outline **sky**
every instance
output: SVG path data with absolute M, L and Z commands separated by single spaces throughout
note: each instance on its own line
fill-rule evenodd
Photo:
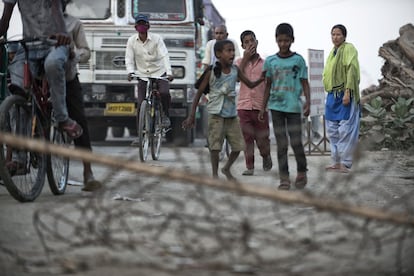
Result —
M 414 0 L 292 0 L 288 1 L 272 0 L 211 0 L 225 20 L 229 37 L 240 41 L 239 37 L 242 31 L 249 29 L 254 31 L 259 42 L 258 51 L 263 57 L 276 53 L 278 49 L 275 40 L 275 30 L 277 25 L 284 22 L 289 23 L 293 26 L 294 30 L 295 41 L 292 45 L 291 49 L 302 55 L 307 61 L 308 49 L 315 49 L 324 50 L 325 60 L 333 46 L 330 35 L 331 28 L 336 24 L 342 24 L 346 26 L 348 33 L 346 40 L 354 45 L 358 51 L 361 70 L 361 90 L 373 84 L 378 86 L 378 80 L 382 78 L 381 68 L 384 63 L 384 59 L 378 56 L 378 50 L 387 41 L 397 39 L 399 35 L 399 27 L 409 23 L 414 24 Z
M 275 40 L 274 32 L 277 25 L 283 22 L 290 23 L 294 29 L 295 41 L 291 49 L 299 53 L 307 60 L 308 49 L 324 50 L 325 61 L 332 47 L 330 33 L 332 26 L 339 23 L 345 25 L 348 32 L 347 41 L 353 44 L 358 51 L 361 70 L 361 90 L 373 84 L 378 86 L 378 80 L 382 78 L 381 70 L 384 60 L 378 56 L 378 50 L 387 41 L 397 39 L 399 35 L 399 27 L 409 23 L 414 24 L 414 0 L 291 0 L 287 1 L 273 0 L 211 0 L 226 21 L 229 36 L 239 42 L 239 36 L 241 32 L 247 29 L 254 31 L 259 41 L 258 52 L 264 57 L 276 53 L 278 49 Z M 9 35 L 21 33 L 18 13 L 14 13 L 10 26 Z M 0 2 L 0 12 L 4 9 Z

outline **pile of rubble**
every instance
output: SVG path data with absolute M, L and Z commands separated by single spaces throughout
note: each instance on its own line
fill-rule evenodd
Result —
M 370 102 L 375 97 L 380 96 L 383 100 L 385 107 L 389 107 L 398 97 L 403 97 L 407 99 L 414 98 L 414 28 L 413 24 L 406 24 L 399 29 L 400 38 L 386 42 L 379 48 L 379 55 L 386 60 L 381 70 L 383 77 L 379 82 L 379 86 L 371 86 L 361 91 L 361 102 L 362 104 Z

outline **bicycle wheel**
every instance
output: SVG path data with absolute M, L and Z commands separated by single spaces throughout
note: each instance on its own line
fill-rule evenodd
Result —
M 47 155 L 47 176 L 50 188 L 53 194 L 58 195 L 64 194 L 66 189 L 67 185 L 69 170 L 69 159 L 61 156 L 51 155 Z M 65 146 L 68 140 L 65 133 L 64 133 L 55 127 L 51 127 L 50 133 L 51 137 L 51 142 L 56 145 Z
M 153 123 L 153 133 L 150 138 L 151 149 L 152 159 L 154 160 L 158 160 L 160 155 L 163 128 L 161 115 L 160 108 L 158 108 L 155 112 L 152 123 Z
M 138 143 L 140 160 L 144 163 L 147 159 L 150 140 L 149 136 L 151 128 L 150 117 L 150 106 L 147 101 L 144 100 L 141 104 L 140 108 L 138 124 L 138 138 L 139 142 Z
M 33 201 L 38 197 L 42 190 L 44 184 L 46 171 L 46 155 L 35 152 L 29 152 L 25 150 L 15 149 L 8 145 L 0 142 L 0 176 L 9 193 L 17 200 L 22 202 Z M 6 98 L 0 106 L 0 128 L 2 132 L 7 132 L 17 136 L 22 136 L 28 138 L 44 139 L 44 134 L 42 125 L 37 116 L 32 116 L 32 104 L 22 97 L 17 95 L 11 95 Z M 21 167 L 17 166 L 14 172 L 8 171 L 7 163 L 14 161 L 22 165 Z

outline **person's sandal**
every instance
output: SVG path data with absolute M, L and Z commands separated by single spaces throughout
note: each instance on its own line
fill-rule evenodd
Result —
M 250 176 L 254 175 L 254 169 L 247 169 L 241 174 L 245 176 Z
M 332 164 L 326 167 L 325 168 L 326 171 L 335 171 L 335 172 L 339 170 L 340 166 L 340 164 Z
M 82 189 L 82 191 L 86 191 L 91 192 L 95 191 L 101 188 L 102 187 L 102 183 L 99 181 L 95 179 L 93 175 L 88 175 L 84 181 L 84 186 Z
M 279 190 L 290 190 L 290 186 L 291 186 L 290 180 L 286 179 L 282 179 L 281 181 L 280 179 L 280 185 L 278 187 Z
M 83 133 L 83 129 L 82 128 L 76 121 L 69 119 L 62 123 L 60 123 L 60 129 L 65 132 L 66 132 L 69 137 L 73 139 L 79 138 Z
M 306 173 L 298 173 L 298 174 L 295 181 L 295 187 L 298 189 L 304 189 L 305 185 L 306 187 L 307 181 L 307 177 Z
M 338 169 L 339 172 L 344 173 L 349 173 L 350 171 L 348 167 L 343 164 L 340 164 L 339 168 Z

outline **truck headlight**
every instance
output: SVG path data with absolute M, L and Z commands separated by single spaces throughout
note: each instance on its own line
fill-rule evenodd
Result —
M 106 92 L 106 86 L 101 84 L 93 84 L 91 88 L 92 93 L 91 94 L 91 98 L 94 100 L 100 101 L 104 100 Z
M 182 66 L 172 66 L 172 74 L 174 78 L 179 79 L 183 79 L 185 76 L 185 68 Z
M 83 97 L 83 101 L 86 102 L 90 102 L 91 100 L 91 96 L 88 94 L 84 94 Z
M 185 96 L 184 94 L 184 90 L 182 89 L 170 89 L 169 91 L 172 99 L 179 100 L 184 100 Z

